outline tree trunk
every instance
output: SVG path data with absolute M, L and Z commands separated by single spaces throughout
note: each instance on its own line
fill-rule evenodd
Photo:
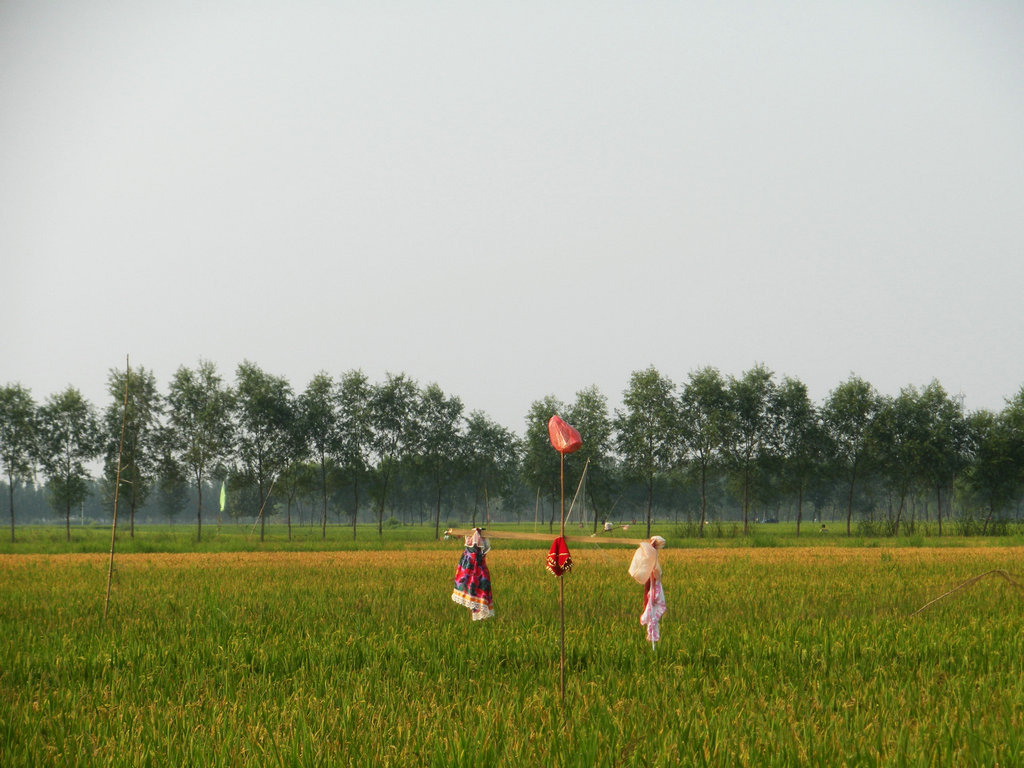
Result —
M 701 517 L 700 522 L 699 537 L 703 538 L 705 536 L 706 514 L 706 485 L 707 463 L 702 460 L 701 467 Z
M 435 540 L 439 540 L 439 526 L 441 506 L 441 496 L 442 496 L 440 484 L 437 485 L 436 504 L 435 531 Z
M 847 535 L 851 536 L 852 507 L 854 491 L 854 487 L 856 476 L 856 467 L 855 464 L 851 476 L 851 480 L 848 493 L 848 503 L 847 526 Z
M 260 528 L 260 540 L 262 543 L 265 539 L 265 515 L 264 511 L 265 505 L 265 501 L 263 484 L 261 479 L 258 485 L 259 498 L 260 502 L 259 514 Z
M 66 538 L 69 543 L 71 539 L 70 534 L 70 511 L 71 505 L 69 499 L 66 503 Z
M 744 535 L 745 537 L 748 533 L 749 523 L 749 470 L 745 468 L 744 471 L 743 494 Z
M 798 497 L 797 518 L 796 535 L 799 537 L 802 518 L 802 509 L 803 487 L 803 483 L 801 483 L 798 489 Z
M 326 476 L 326 469 L 325 462 L 323 459 L 321 462 L 322 488 L 323 498 L 322 521 L 322 539 L 326 539 L 327 509 L 327 499 Z
M 646 533 L 646 537 L 650 539 L 651 533 L 651 522 L 653 498 L 653 473 L 649 475 L 648 490 L 647 517 Z
M 900 501 L 896 517 L 895 524 L 892 535 L 894 536 L 898 535 L 900 523 L 902 518 L 902 514 L 905 504 L 905 500 L 906 490 L 901 490 Z
M 201 542 L 202 510 L 202 476 L 201 472 L 197 472 L 196 478 L 197 488 L 197 542 Z
M 359 498 L 358 493 L 358 480 L 354 478 L 353 483 L 354 506 L 352 516 L 353 517 L 352 526 L 353 540 L 356 540 L 356 530 L 358 514 L 358 502 Z
M 386 494 L 389 482 L 389 475 L 385 475 L 378 511 L 378 531 L 379 537 L 382 537 L 382 527 L 383 515 L 386 497 Z
M 941 488 L 941 484 L 937 484 L 936 488 L 937 502 L 938 535 L 941 537 L 942 533 L 942 521 Z
M 14 501 L 14 484 L 13 477 L 10 473 L 8 476 L 9 488 L 9 501 L 10 515 L 11 537 L 11 542 L 15 543 L 15 524 Z

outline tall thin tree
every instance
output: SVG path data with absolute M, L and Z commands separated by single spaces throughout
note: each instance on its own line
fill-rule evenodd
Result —
M 29 390 L 18 384 L 10 384 L 0 388 L 0 462 L 7 477 L 9 502 L 11 541 L 15 542 L 15 514 L 14 493 L 16 482 L 28 480 L 32 473 L 33 458 L 36 452 L 36 405 Z
M 614 423 L 616 435 L 616 447 L 628 471 L 645 482 L 647 489 L 646 537 L 650 538 L 655 477 L 671 468 L 675 450 L 679 443 L 676 431 L 679 423 L 673 383 L 652 366 L 642 371 L 636 371 L 631 375 L 629 384 L 623 395 L 624 410 L 616 412 Z
M 182 366 L 177 369 L 169 384 L 167 400 L 169 406 L 165 439 L 174 457 L 186 468 L 197 491 L 196 509 L 197 541 L 202 540 L 203 488 L 212 465 L 227 458 L 233 442 L 233 428 L 231 420 L 233 397 L 212 362 L 201 360 L 195 370 Z

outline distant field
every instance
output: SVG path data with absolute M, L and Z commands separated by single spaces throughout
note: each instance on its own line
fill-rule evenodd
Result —
M 489 557 L 497 611 L 495 618 L 477 623 L 448 597 L 460 544 L 425 539 L 391 551 L 290 551 L 118 554 L 110 618 L 101 621 L 108 559 L 104 554 L 0 555 L 0 765 L 403 766 L 715 766 L 1014 765 L 1024 750 L 1024 621 L 1022 592 L 1003 579 L 989 577 L 911 618 L 910 613 L 970 577 L 998 567 L 1020 578 L 1022 549 L 995 546 L 943 548 L 791 547 L 670 548 L 663 553 L 668 611 L 662 623 L 663 641 L 653 653 L 638 624 L 641 590 L 626 574 L 631 548 L 575 545 L 576 568 L 565 577 L 569 692 L 563 713 L 559 704 L 557 580 L 544 571 L 545 546 L 498 542 Z
M 351 526 L 329 525 L 324 538 L 319 526 L 293 526 L 290 535 L 286 525 L 267 524 L 264 541 L 260 540 L 259 528 L 251 522 L 216 525 L 216 521 L 204 523 L 201 541 L 197 542 L 195 525 L 137 525 L 134 538 L 130 538 L 127 527 L 120 524 L 115 545 L 116 553 L 179 552 L 213 553 L 218 552 L 385 550 L 430 547 L 435 544 L 433 524 L 385 526 L 380 536 L 376 525 L 358 525 L 354 538 Z M 822 533 L 819 524 L 804 524 L 798 537 L 795 523 L 752 524 L 744 537 L 741 523 L 710 524 L 703 539 L 692 535 L 693 528 L 669 523 L 656 523 L 651 532 L 664 536 L 673 548 L 817 547 L 824 546 L 855 547 L 945 547 L 1024 546 L 1024 529 L 1015 528 L 1014 535 L 982 537 L 957 535 L 954 527 L 946 524 L 940 537 L 935 524 L 922 525 L 916 535 L 898 537 L 846 535 L 845 524 L 828 524 Z M 11 543 L 9 533 L 0 535 L 0 554 L 57 553 L 110 553 L 110 525 L 72 526 L 70 543 L 63 526 L 41 526 L 17 526 L 15 543 Z M 635 524 L 624 530 L 620 527 L 607 534 L 602 532 L 597 536 L 602 543 L 619 538 L 642 538 L 646 532 L 645 524 Z M 494 523 L 490 529 L 548 533 L 548 523 Z M 594 526 L 567 525 L 566 535 L 590 536 Z M 503 542 L 505 548 L 535 547 L 537 542 Z M 442 522 L 442 532 L 446 526 L 469 528 L 469 522 Z

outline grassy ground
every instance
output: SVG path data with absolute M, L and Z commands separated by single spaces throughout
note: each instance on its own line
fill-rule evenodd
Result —
M 382 765 L 718 766 L 1011 765 L 1024 751 L 1024 623 L 1020 589 L 1002 578 L 988 577 L 912 617 L 914 610 L 968 578 L 998 567 L 1019 578 L 1021 550 L 1011 547 L 672 547 L 663 553 L 668 606 L 661 644 L 653 652 L 639 625 L 640 589 L 626 573 L 632 549 L 609 544 L 574 546 L 575 568 L 565 577 L 568 679 L 564 709 L 559 698 L 557 580 L 544 571 L 545 544 L 497 541 L 489 559 L 498 615 L 477 623 L 448 597 L 461 545 L 411 531 L 401 547 L 326 551 L 281 551 L 278 528 L 264 551 L 118 552 L 109 618 L 102 620 L 108 556 L 49 552 L 0 556 L 0 765 L 133 766 Z

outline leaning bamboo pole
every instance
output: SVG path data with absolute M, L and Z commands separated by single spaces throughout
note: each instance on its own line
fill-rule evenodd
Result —
M 130 359 L 126 354 L 126 376 L 121 429 L 117 464 L 115 476 L 115 485 L 113 505 L 113 518 L 107 583 L 103 617 L 105 622 L 108 614 L 114 559 L 119 491 L 124 438 L 130 378 Z
M 604 545 L 609 544 L 617 544 L 636 547 L 649 539 L 640 539 L 622 538 L 615 536 L 602 536 L 598 533 L 585 536 L 569 536 L 564 538 L 567 543 L 592 544 Z M 550 543 L 551 539 L 550 534 L 497 530 L 486 528 L 486 536 L 490 539 L 499 539 L 533 541 Z M 448 528 L 444 534 L 451 538 L 472 535 L 474 529 L 462 529 Z
M 590 461 L 589 457 L 585 464 L 585 465 L 569 508 L 568 517 L 569 521 L 571 522 L 576 502 L 580 495 L 586 476 Z M 585 514 L 585 510 L 581 511 L 581 516 Z M 579 526 L 582 527 L 582 521 Z M 584 499 L 584 507 L 585 505 L 585 497 Z
M 950 590 L 930 601 L 909 615 L 912 617 L 920 613 L 934 604 L 965 588 L 973 585 L 985 577 L 992 575 L 997 575 L 1004 579 L 1016 588 L 1024 590 L 1023 586 L 1004 570 L 1000 569 L 994 569 L 972 577 L 962 582 Z

